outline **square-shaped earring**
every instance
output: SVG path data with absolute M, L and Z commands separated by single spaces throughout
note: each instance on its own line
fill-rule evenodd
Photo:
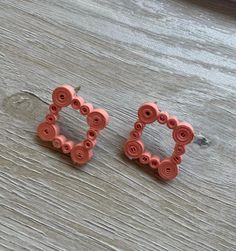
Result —
M 38 125 L 37 129 L 37 133 L 40 138 L 45 141 L 51 141 L 53 146 L 58 149 L 61 149 L 64 154 L 70 154 L 72 160 L 74 164 L 82 165 L 87 163 L 91 159 L 93 155 L 93 149 L 95 146 L 97 141 L 96 140 L 99 134 L 99 132 L 107 126 L 109 121 L 109 116 L 107 112 L 103 109 L 94 109 L 92 104 L 86 103 L 82 97 L 76 95 L 75 89 L 69 85 L 64 84 L 58 87 L 53 91 L 52 96 L 53 103 L 49 107 L 49 112 L 46 116 L 44 121 Z M 70 105 L 74 110 L 79 110 L 82 115 L 87 117 L 87 123 L 89 127 L 85 138 L 83 142 L 74 142 L 66 138 L 64 135 L 60 134 L 60 129 L 57 123 L 59 117 L 59 113 L 62 108 Z
M 156 103 L 150 102 L 141 105 L 138 111 L 138 120 L 136 121 L 127 141 L 124 146 L 124 151 L 127 157 L 131 159 L 137 159 L 142 165 L 147 165 L 154 170 L 156 174 L 160 177 L 165 180 L 172 180 L 178 175 L 179 171 L 179 165 L 182 160 L 182 156 L 185 152 L 185 146 L 193 141 L 194 135 L 194 131 L 192 126 L 188 123 L 184 122 L 180 122 L 175 116 L 171 116 L 166 112 L 160 111 Z M 151 124 L 157 121 L 161 124 L 166 124 L 169 129 L 173 130 L 172 136 L 176 144 L 175 145 L 174 150 L 171 156 L 161 160 L 159 156 L 153 154 L 145 150 L 144 144 L 141 138 L 143 130 L 147 124 Z

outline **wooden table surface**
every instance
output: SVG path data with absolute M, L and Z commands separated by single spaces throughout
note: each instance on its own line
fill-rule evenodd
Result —
M 0 0 L 0 167 L 0 250 L 73 250 L 78 251 L 129 250 L 218 251 L 236 251 L 236 162 L 235 158 L 236 138 L 236 3 L 228 1 L 182 0 L 52 0 Z M 109 127 L 103 131 L 98 141 L 94 157 L 87 165 L 79 169 L 74 168 L 68 156 L 54 150 L 51 145 L 38 139 L 35 132 L 37 125 L 44 117 L 51 101 L 51 91 L 62 82 L 81 87 L 80 95 L 97 107 L 105 107 L 111 116 Z M 165 183 L 155 178 L 147 170 L 124 157 L 122 147 L 137 116 L 137 108 L 145 101 L 156 101 L 160 108 L 192 124 L 195 129 L 195 141 L 188 148 L 181 165 L 181 173 L 173 182 Z M 164 157 L 171 153 L 173 146 L 170 130 L 156 123 L 145 129 L 143 139 L 148 149 Z M 72 139 L 83 140 L 87 127 L 85 120 L 78 112 L 66 107 L 61 113 L 60 124 L 64 133 Z

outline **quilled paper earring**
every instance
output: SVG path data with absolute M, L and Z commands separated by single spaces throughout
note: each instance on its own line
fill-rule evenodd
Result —
M 82 97 L 76 95 L 76 90 L 69 85 L 65 84 L 58 87 L 53 91 L 52 96 L 53 103 L 49 107 L 49 111 L 45 118 L 43 122 L 38 125 L 37 129 L 37 133 L 40 138 L 45 141 L 51 141 L 54 148 L 61 149 L 63 153 L 70 154 L 72 160 L 74 164 L 82 165 L 87 163 L 91 159 L 93 155 L 93 148 L 95 147 L 99 133 L 103 129 L 108 125 L 109 120 L 109 116 L 107 112 L 103 109 L 94 109 L 92 104 L 86 103 Z M 87 123 L 89 127 L 85 138 L 82 142 L 78 143 L 66 138 L 64 135 L 60 134 L 60 129 L 57 123 L 59 117 L 59 113 L 62 108 L 70 105 L 74 110 L 79 110 L 82 115 L 87 117 Z
M 179 169 L 178 165 L 182 162 L 182 156 L 185 152 L 185 146 L 193 141 L 194 135 L 194 131 L 191 125 L 185 122 L 180 122 L 175 116 L 171 116 L 166 112 L 160 111 L 156 103 L 149 102 L 142 104 L 138 111 L 138 120 L 135 122 L 134 127 L 130 134 L 129 138 L 126 142 L 124 146 L 124 151 L 127 157 L 131 159 L 137 159 L 141 164 L 145 165 L 149 165 L 150 168 L 154 170 L 156 174 L 160 177 L 165 180 L 171 180 L 175 178 L 179 173 Z M 143 130 L 147 124 L 151 124 L 157 121 L 161 124 L 166 124 L 168 128 L 172 130 L 172 136 L 176 144 L 175 145 L 174 150 L 171 156 L 161 160 L 159 156 L 151 154 L 151 153 L 145 150 L 144 144 L 141 138 Z

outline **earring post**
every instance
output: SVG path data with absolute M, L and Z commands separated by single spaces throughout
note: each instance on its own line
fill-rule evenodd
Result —
M 78 86 L 74 88 L 75 92 L 77 93 L 81 88 L 81 86 Z

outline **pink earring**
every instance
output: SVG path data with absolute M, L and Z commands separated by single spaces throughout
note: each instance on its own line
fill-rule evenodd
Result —
M 131 159 L 138 159 L 141 164 L 147 165 L 155 171 L 162 179 L 167 180 L 171 180 L 175 178 L 179 173 L 179 169 L 178 165 L 182 162 L 182 156 L 185 152 L 185 146 L 193 141 L 194 135 L 194 131 L 191 125 L 185 122 L 179 122 L 175 116 L 171 116 L 166 112 L 160 111 L 155 103 L 149 102 L 150 103 L 145 103 L 139 108 L 138 113 L 138 119 L 133 128 L 127 141 L 124 146 L 124 151 L 127 157 Z M 176 143 L 171 157 L 161 160 L 157 155 L 153 155 L 149 152 L 145 151 L 145 147 L 143 142 L 141 138 L 143 130 L 147 124 L 151 124 L 157 120 L 161 124 L 167 124 L 167 127 L 173 130 L 172 134 L 173 138 Z
M 86 103 L 82 97 L 76 95 L 76 92 L 74 88 L 68 85 L 61 85 L 54 90 L 52 94 L 52 99 L 54 103 L 49 106 L 49 112 L 46 116 L 44 121 L 40 123 L 37 129 L 37 133 L 40 138 L 45 141 L 51 141 L 53 146 L 58 149 L 62 148 L 61 149 L 63 153 L 68 154 L 70 153 L 71 158 L 74 164 L 82 165 L 87 163 L 91 159 L 93 155 L 93 149 L 96 144 L 96 140 L 99 134 L 99 132 L 107 126 L 109 121 L 109 116 L 107 112 L 103 109 L 94 109 L 92 104 Z M 66 138 L 64 135 L 60 134 L 60 130 L 56 122 L 58 121 L 59 115 L 60 110 L 65 107 L 70 105 L 74 110 L 79 110 L 82 115 L 87 117 L 87 121 L 89 128 L 86 137 L 84 141 L 80 143 L 76 143 Z

